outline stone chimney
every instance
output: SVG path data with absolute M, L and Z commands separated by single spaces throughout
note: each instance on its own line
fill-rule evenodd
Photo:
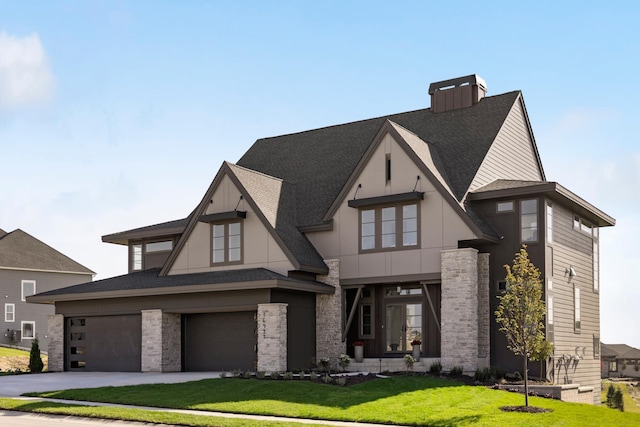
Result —
M 461 77 L 433 83 L 429 87 L 429 93 L 431 96 L 431 112 L 436 113 L 459 109 L 469 107 L 479 102 L 485 95 L 487 90 L 485 81 L 477 75 L 473 74 L 468 76 Z

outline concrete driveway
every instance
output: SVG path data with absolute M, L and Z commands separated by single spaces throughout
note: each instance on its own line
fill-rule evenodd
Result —
M 116 386 L 161 383 L 177 383 L 212 378 L 219 378 L 219 373 L 211 372 L 187 372 L 165 373 L 128 373 L 106 372 L 59 372 L 53 373 L 10 375 L 0 376 L 0 397 L 15 397 L 28 392 L 38 392 L 79 388 L 91 388 L 107 386 Z

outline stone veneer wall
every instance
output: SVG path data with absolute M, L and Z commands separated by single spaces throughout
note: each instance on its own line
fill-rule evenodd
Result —
M 489 257 L 489 253 L 480 253 L 478 256 L 478 368 L 486 368 L 490 367 L 490 318 L 491 320 L 490 306 Z
M 346 343 L 342 341 L 342 314 L 343 310 L 342 299 L 342 290 L 339 280 L 339 259 L 323 260 L 329 268 L 329 275 L 317 275 L 317 281 L 330 285 L 335 289 L 334 294 L 317 294 L 316 299 L 316 358 L 317 362 L 325 358 L 330 360 L 332 366 L 337 364 L 337 360 L 340 354 L 346 353 Z
M 257 343 L 258 347 L 257 370 L 267 372 L 287 372 L 287 308 L 288 304 L 280 303 L 271 303 L 269 304 L 258 304 L 257 318 L 258 338 Z
M 472 373 L 477 369 L 478 355 L 478 251 L 471 248 L 448 250 L 441 251 L 441 351 L 441 362 L 445 371 L 457 366 L 462 366 L 465 373 Z
M 179 372 L 181 369 L 181 338 L 180 336 L 181 318 L 180 314 L 170 313 L 164 313 L 160 309 L 142 310 L 142 325 L 141 372 Z
M 64 317 L 62 314 L 48 315 L 48 335 L 49 339 L 48 344 L 48 366 L 47 368 L 49 372 L 59 372 L 64 371 Z

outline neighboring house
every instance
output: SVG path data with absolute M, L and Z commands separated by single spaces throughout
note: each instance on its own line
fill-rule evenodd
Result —
M 640 378 L 640 349 L 635 348 L 624 344 L 607 344 L 601 343 L 601 364 L 602 378 L 619 377 L 631 377 Z
M 498 295 L 504 290 L 505 264 L 510 264 L 523 242 L 542 273 L 548 310 L 545 335 L 555 344 L 556 356 L 548 371 L 557 381 L 599 387 L 599 228 L 614 225 L 615 220 L 559 184 L 546 181 L 521 91 L 486 97 L 486 84 L 473 75 L 431 84 L 431 108 L 258 140 L 236 164 L 224 162 L 202 199 L 187 218 L 104 236 L 102 241 L 128 246 L 130 274 L 35 295 L 28 301 L 55 304 L 57 314 L 49 328 L 58 339 L 50 345 L 49 370 L 122 370 L 141 371 L 242 370 L 279 371 L 310 368 L 311 361 L 353 352 L 352 342 L 364 341 L 365 362 L 352 364 L 353 369 L 400 369 L 414 339 L 422 340 L 420 370 L 439 359 L 446 370 L 459 366 L 469 373 L 492 364 L 508 371 L 521 370 L 521 360 L 510 353 L 493 317 Z
M 0 229 L 0 293 L 3 297 L 2 314 L 0 321 L 0 344 L 29 348 L 35 336 L 39 339 L 41 348 L 46 351 L 48 344 L 48 316 L 54 314 L 54 307 L 27 303 L 25 299 L 31 295 L 90 281 L 95 273 L 20 229 L 7 233 Z

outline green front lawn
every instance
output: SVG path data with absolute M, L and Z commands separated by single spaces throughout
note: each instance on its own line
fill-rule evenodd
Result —
M 501 412 L 499 408 L 503 406 L 523 405 L 523 395 L 476 386 L 468 386 L 458 382 L 426 377 L 407 377 L 401 376 L 367 382 L 350 387 L 340 387 L 297 380 L 283 381 L 230 379 L 218 380 L 205 380 L 180 384 L 164 384 L 72 390 L 37 394 L 43 397 L 106 402 L 137 405 L 307 418 L 380 423 L 439 426 L 492 426 L 496 425 L 541 426 L 600 426 L 604 425 L 631 426 L 640 425 L 640 414 L 630 414 L 592 405 L 571 404 L 545 398 L 530 398 L 530 405 L 552 409 L 553 413 L 535 414 Z
M 21 350 L 13 348 L 4 347 L 0 346 L 0 357 L 29 357 L 29 351 Z

